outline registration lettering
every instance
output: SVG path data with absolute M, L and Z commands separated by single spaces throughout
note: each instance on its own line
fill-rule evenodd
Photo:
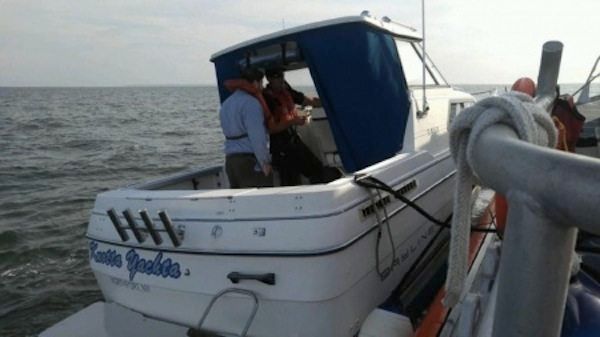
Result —
M 147 293 L 149 293 L 151 290 L 149 285 L 137 283 L 114 277 L 109 278 L 113 284 L 119 287 L 123 287 L 128 289 L 130 290 L 142 292 Z

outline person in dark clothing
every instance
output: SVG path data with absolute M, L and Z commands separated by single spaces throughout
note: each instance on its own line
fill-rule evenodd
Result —
M 301 184 L 300 175 L 307 177 L 311 184 L 325 183 L 339 178 L 339 171 L 332 169 L 325 168 L 319 159 L 315 156 L 301 139 L 294 127 L 305 125 L 307 121 L 307 116 L 299 115 L 295 105 L 309 105 L 320 108 L 321 104 L 319 99 L 306 96 L 302 93 L 291 88 L 284 79 L 283 68 L 272 68 L 266 70 L 266 76 L 269 83 L 263 92 L 264 97 L 275 123 L 280 126 L 275 130 L 271 130 L 270 143 L 272 158 L 272 163 L 279 171 L 282 186 L 291 186 Z

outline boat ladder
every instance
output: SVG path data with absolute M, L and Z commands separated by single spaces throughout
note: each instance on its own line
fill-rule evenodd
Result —
M 236 288 L 227 288 L 216 294 L 211 300 L 204 312 L 195 330 L 201 330 L 201 329 L 213 306 L 220 297 L 228 293 L 236 293 L 250 297 L 254 302 L 253 308 L 239 337 L 246 337 L 248 331 L 251 325 L 258 310 L 259 304 L 258 296 L 253 292 L 249 290 Z

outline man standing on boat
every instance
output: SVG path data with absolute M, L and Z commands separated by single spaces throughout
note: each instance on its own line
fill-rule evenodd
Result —
M 223 133 L 226 137 L 225 144 L 225 168 L 231 188 L 260 187 L 267 187 L 272 186 L 271 161 L 269 150 L 269 138 L 265 123 L 265 113 L 266 107 L 261 95 L 263 72 L 255 68 L 249 68 L 242 71 L 240 80 L 228 80 L 224 84 L 226 88 L 233 92 L 222 104 L 220 112 L 220 120 Z
M 269 83 L 263 92 L 265 100 L 276 124 L 283 127 L 271 129 L 271 152 L 273 159 L 273 163 L 279 170 L 282 186 L 300 185 L 300 174 L 306 176 L 312 184 L 321 183 L 335 179 L 339 177 L 339 173 L 329 179 L 325 177 L 328 172 L 319 160 L 301 140 L 294 127 L 306 124 L 308 116 L 300 116 L 295 105 L 310 105 L 314 107 L 322 107 L 319 98 L 313 98 L 306 96 L 302 93 L 291 88 L 284 78 L 284 72 L 281 67 L 266 69 L 267 79 Z

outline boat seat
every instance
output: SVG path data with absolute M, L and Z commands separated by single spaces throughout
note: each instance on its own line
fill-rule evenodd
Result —
M 311 120 L 308 125 L 297 127 L 297 131 L 303 141 L 321 162 L 326 166 L 342 168 L 342 163 L 338 153 L 337 147 L 330 128 L 328 120 L 323 108 L 313 108 L 311 115 Z

